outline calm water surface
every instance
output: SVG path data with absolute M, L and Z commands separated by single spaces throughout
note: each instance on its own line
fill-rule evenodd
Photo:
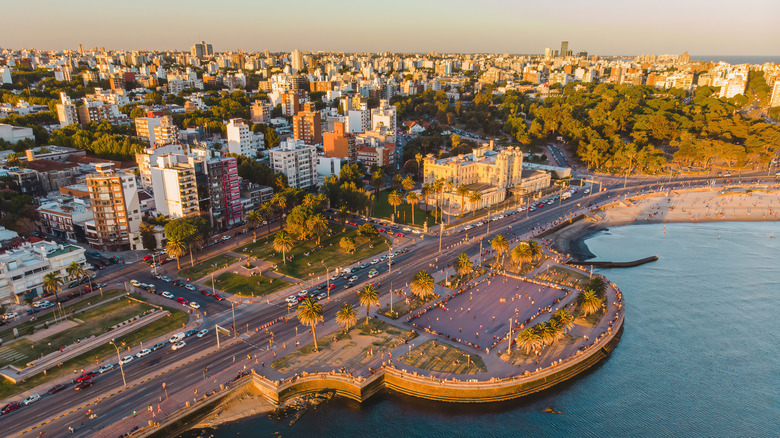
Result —
M 780 223 L 723 223 L 626 226 L 599 233 L 586 240 L 591 250 L 602 260 L 626 261 L 658 254 L 660 261 L 632 269 L 603 271 L 624 290 L 626 302 L 626 326 L 620 343 L 609 359 L 579 378 L 522 401 L 491 405 L 465 405 L 441 404 L 395 395 L 378 396 L 365 405 L 337 399 L 308 412 L 293 425 L 262 416 L 208 430 L 191 432 L 186 436 L 385 437 L 510 437 L 514 436 L 565 437 L 693 436 L 698 437 L 780 437 L 780 354 L 778 329 L 780 305 L 780 273 L 777 256 L 780 252 Z M 548 405 L 564 413 L 557 415 L 539 413 Z

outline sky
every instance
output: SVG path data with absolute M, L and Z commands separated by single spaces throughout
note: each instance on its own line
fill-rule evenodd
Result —
M 196 41 L 204 40 L 212 44 L 215 51 L 239 50 L 250 51 L 317 51 L 378 52 L 543 53 L 546 46 L 558 50 L 562 40 L 568 40 L 570 50 L 603 55 L 676 54 L 686 51 L 693 55 L 780 55 L 780 1 L 776 0 L 481 0 L 235 0 L 224 2 L 209 0 L 24 0 L 5 3 L 2 7 L 3 20 L 0 29 L 0 48 L 77 49 L 79 42 L 88 48 L 95 46 L 121 50 L 186 50 Z

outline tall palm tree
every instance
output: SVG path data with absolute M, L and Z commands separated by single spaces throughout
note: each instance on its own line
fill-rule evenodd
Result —
M 550 326 L 548 322 L 543 322 L 535 325 L 533 328 L 540 340 L 542 345 L 547 345 L 551 344 L 554 340 L 555 331 L 553 327 Z
M 349 216 L 349 212 L 345 206 L 342 206 L 338 209 L 337 214 L 338 218 L 342 221 L 343 224 L 346 224 L 346 220 Z
M 468 194 L 469 196 L 469 191 L 468 186 L 464 183 L 458 186 L 455 193 L 461 197 L 460 211 L 463 212 L 465 204 L 465 199 Z
M 273 242 L 274 251 L 275 250 L 282 253 L 283 257 L 283 262 L 286 266 L 286 253 L 292 249 L 294 245 L 294 240 L 291 234 L 285 231 L 281 231 L 277 233 L 277 234 Z
M 416 192 L 410 191 L 409 191 L 406 196 L 406 202 L 411 205 L 412 224 L 416 223 L 415 222 L 414 218 L 415 206 L 419 201 L 419 197 Z
M 397 207 L 403 203 L 402 198 L 400 193 L 396 190 L 393 190 L 388 196 L 388 203 L 393 206 L 394 210 L 394 215 L 397 221 Z
M 178 240 L 168 240 L 166 247 L 166 252 L 170 255 L 175 257 L 177 262 L 177 269 L 180 270 L 180 257 L 186 255 L 187 251 L 187 246 L 184 241 Z
M 455 268 L 462 280 L 463 277 L 472 273 L 473 271 L 473 262 L 467 254 L 463 253 L 459 255 L 459 256 L 455 262 Z
M 473 216 L 475 216 L 476 208 L 477 203 L 482 200 L 482 196 L 480 192 L 476 190 L 474 190 L 469 193 L 468 198 L 469 196 L 469 201 L 472 207 Z
M 361 305 L 366 307 L 366 323 L 368 323 L 369 317 L 370 307 L 373 305 L 379 305 L 379 300 L 378 291 L 371 284 L 367 284 L 358 293 L 359 301 Z
M 302 201 L 302 205 L 306 206 L 313 209 L 318 204 L 318 200 L 316 198 L 313 194 L 310 193 L 305 195 L 303 200 Z
M 336 317 L 336 321 L 340 324 L 345 325 L 345 333 L 349 332 L 350 326 L 354 326 L 357 322 L 357 312 L 350 304 L 346 303 L 337 311 Z
M 533 327 L 529 327 L 519 332 L 515 340 L 519 348 L 521 348 L 527 354 L 535 350 L 541 346 L 541 342 L 540 338 L 537 334 Z
M 59 302 L 58 291 L 61 291 L 61 288 L 64 284 L 64 280 L 58 271 L 52 271 L 44 276 L 43 281 L 43 288 L 47 291 L 54 294 L 56 302 Z
M 372 183 L 374 187 L 374 194 L 378 193 L 379 189 L 380 189 L 385 177 L 385 176 L 380 168 L 372 174 L 371 179 Z
M 302 324 L 311 327 L 314 340 L 314 348 L 315 352 L 318 351 L 317 337 L 315 328 L 318 323 L 324 321 L 322 306 L 313 298 L 306 298 L 299 304 L 297 312 L 297 317 Z
M 412 176 L 406 176 L 401 182 L 401 187 L 407 192 L 414 189 L 415 185 L 416 185 L 414 181 L 411 177 Z
M 443 193 L 445 186 L 445 178 L 438 178 L 434 183 L 432 187 L 433 189 L 434 198 L 436 202 L 437 209 L 440 211 L 442 210 L 443 206 L 441 201 L 443 197 Z M 440 224 L 443 219 L 443 213 L 440 216 Z
M 547 323 L 548 328 L 548 332 L 549 332 L 552 339 L 551 343 L 558 340 L 562 338 L 565 333 L 564 328 L 561 322 L 556 318 L 550 318 Z
M 497 234 L 491 242 L 491 246 L 493 250 L 497 252 L 497 263 L 499 266 L 502 265 L 502 257 L 504 253 L 508 251 L 509 246 L 509 242 L 507 240 L 502 234 Z
M 423 174 L 423 156 L 420 152 L 415 155 L 415 159 L 418 165 L 418 172 L 421 177 Z
M 527 242 L 521 242 L 513 248 L 510 252 L 510 257 L 513 263 L 520 267 L 521 267 L 523 263 L 532 259 L 530 247 Z
M 271 200 L 271 204 L 275 206 L 279 211 L 279 218 L 281 219 L 286 210 L 288 204 L 288 200 L 286 196 L 282 193 L 277 193 L 273 195 Z
M 246 216 L 246 220 L 247 224 L 253 228 L 253 240 L 256 240 L 256 229 L 261 223 L 262 225 L 263 217 L 259 210 L 249 212 Z
M 320 246 L 321 237 L 326 234 L 330 231 L 327 220 L 325 218 L 321 213 L 318 213 L 313 215 L 306 220 L 306 226 L 310 231 L 310 232 L 317 237 L 317 245 Z
M 594 276 L 588 283 L 585 288 L 591 290 L 596 293 L 597 296 L 602 298 L 605 296 L 607 289 L 607 284 L 603 278 L 599 276 Z
M 270 230 L 271 220 L 273 216 L 274 211 L 273 210 L 273 206 L 268 202 L 264 202 L 258 210 L 259 213 L 266 222 L 267 228 L 268 233 L 270 234 Z
M 564 309 L 559 309 L 553 314 L 552 318 L 556 319 L 560 323 L 562 328 L 567 331 L 573 327 L 574 323 L 574 316 L 572 315 Z
M 69 279 L 74 280 L 79 280 L 85 276 L 86 272 L 80 264 L 74 261 L 66 267 L 66 272 Z
M 419 270 L 412 278 L 410 282 L 410 288 L 412 293 L 420 298 L 424 299 L 434 294 L 435 282 L 432 276 L 424 270 Z
M 542 255 L 542 251 L 541 247 L 538 242 L 531 240 L 530 240 L 526 242 L 528 245 L 529 249 L 529 253 L 531 257 L 532 260 L 536 259 Z
M 428 200 L 431 194 L 431 188 L 430 184 L 426 183 L 422 185 L 421 192 L 421 196 L 422 196 L 426 212 L 428 209 Z
M 581 313 L 583 317 L 587 317 L 588 315 L 593 314 L 597 312 L 601 309 L 603 305 L 603 301 L 593 290 L 585 289 L 579 294 L 578 301 L 581 307 Z

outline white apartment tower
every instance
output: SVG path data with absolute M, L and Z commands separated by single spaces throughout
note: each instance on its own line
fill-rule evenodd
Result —
M 227 125 L 227 129 L 228 151 L 234 154 L 243 155 L 248 157 L 255 158 L 264 145 L 264 134 L 256 134 L 251 131 L 248 125 L 243 122 L 243 119 L 237 118 L 235 119 L 230 119 Z
M 157 158 L 157 165 L 150 168 L 156 207 L 159 213 L 175 219 L 192 215 L 199 212 L 195 172 L 194 167 L 187 161 L 187 157 L 180 155 L 164 155 Z
M 61 99 L 61 103 L 56 105 L 57 109 L 58 117 L 61 126 L 63 127 L 74 124 L 78 124 L 78 112 L 76 106 L 72 102 L 69 96 L 65 92 L 61 92 L 60 95 Z
M 288 179 L 288 183 L 290 187 L 303 189 L 316 185 L 317 181 L 317 150 L 315 146 L 310 146 L 305 144 L 301 141 L 290 138 L 283 142 L 277 147 L 269 150 L 270 156 L 270 162 L 274 172 L 280 172 L 285 174 Z

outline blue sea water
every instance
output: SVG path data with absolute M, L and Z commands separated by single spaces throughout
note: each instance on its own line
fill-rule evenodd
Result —
M 609 358 L 579 378 L 532 397 L 508 403 L 485 405 L 461 405 L 436 403 L 393 394 L 381 395 L 363 405 L 345 400 L 332 400 L 309 412 L 291 426 L 288 421 L 274 421 L 263 415 L 212 429 L 189 432 L 186 436 L 232 437 L 236 436 L 331 437 L 572 437 L 780 437 L 780 337 L 778 329 L 780 305 L 780 270 L 776 264 L 780 248 L 780 223 L 717 223 L 709 224 L 659 224 L 619 227 L 595 234 L 586 243 L 600 260 L 627 261 L 658 254 L 659 261 L 634 268 L 602 271 L 625 292 L 626 323 L 622 339 Z M 549 406 L 563 412 L 559 416 L 539 412 Z

